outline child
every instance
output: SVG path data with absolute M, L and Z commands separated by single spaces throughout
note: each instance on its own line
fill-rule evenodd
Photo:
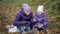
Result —
M 18 27 L 17 28 L 20 30 L 20 34 L 23 34 L 21 33 L 25 31 L 29 32 L 30 30 L 30 25 L 33 13 L 32 15 L 32 12 L 30 10 L 30 6 L 26 5 L 28 4 L 23 4 L 21 10 L 17 15 L 15 20 L 14 21 L 14 25 Z
M 43 30 L 41 31 L 46 31 L 47 24 L 48 24 L 45 12 L 43 10 L 43 4 L 42 6 L 38 6 L 36 13 L 34 14 L 33 21 L 33 28 L 37 28 L 39 31 Z

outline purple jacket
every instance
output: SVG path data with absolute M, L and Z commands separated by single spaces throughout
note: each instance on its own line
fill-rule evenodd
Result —
M 32 16 L 32 12 L 27 16 L 24 12 L 22 7 L 21 10 L 18 14 L 17 12 L 17 14 L 13 24 L 16 26 L 24 25 L 29 26 L 31 22 Z
M 37 15 L 37 13 L 36 12 L 33 18 L 35 18 L 37 20 L 37 23 L 35 24 L 36 25 L 37 23 L 42 23 L 44 25 L 44 27 L 46 27 L 48 23 L 47 18 L 46 18 L 46 14 L 44 13 L 41 14 L 41 16 Z M 33 24 L 34 25 L 34 24 Z M 33 26 L 34 27 L 34 26 Z

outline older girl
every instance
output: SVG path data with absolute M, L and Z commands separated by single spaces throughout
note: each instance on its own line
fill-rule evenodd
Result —
M 30 10 L 30 6 L 27 5 L 29 4 L 23 4 L 21 8 L 21 10 L 17 15 L 14 21 L 14 25 L 18 27 L 17 28 L 20 30 L 20 34 L 23 34 L 21 33 L 25 31 L 29 32 L 30 30 L 30 25 L 32 17 L 32 12 Z

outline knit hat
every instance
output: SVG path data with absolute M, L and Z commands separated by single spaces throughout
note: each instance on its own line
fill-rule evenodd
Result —
M 29 11 L 30 11 L 30 6 L 28 4 L 24 3 L 22 6 L 24 12 Z
M 43 5 L 40 6 L 40 4 L 37 9 L 37 12 L 43 13 Z

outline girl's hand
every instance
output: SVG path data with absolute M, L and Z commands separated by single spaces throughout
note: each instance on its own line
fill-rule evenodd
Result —
M 41 24 L 41 27 L 43 27 L 43 24 Z
M 37 20 L 35 19 L 34 18 L 32 22 L 34 23 L 37 23 Z
M 33 21 L 36 21 L 36 19 L 33 19 Z
M 38 28 L 42 28 L 43 26 L 43 24 L 38 24 Z

